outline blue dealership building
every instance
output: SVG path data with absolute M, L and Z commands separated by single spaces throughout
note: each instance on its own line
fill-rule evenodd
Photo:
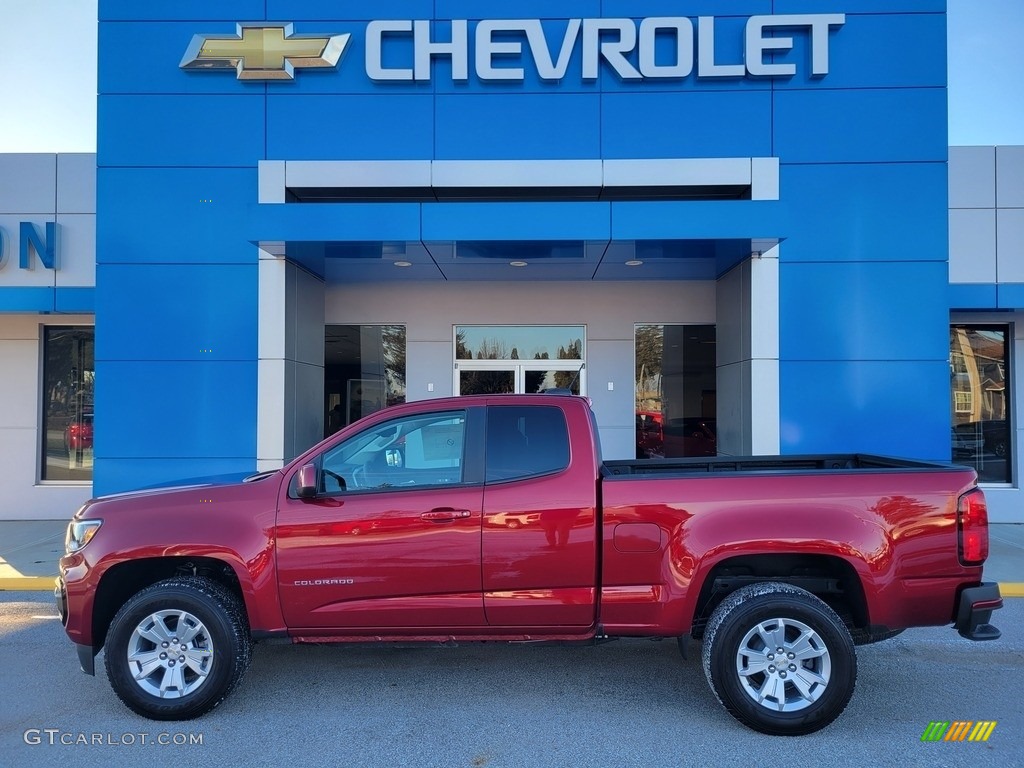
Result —
M 994 520 L 1021 522 L 1017 376 L 1024 297 L 1024 147 L 947 147 L 945 0 L 580 0 L 492 4 L 450 0 L 181 0 L 175 4 L 99 0 L 98 155 L 3 157 L 0 167 L 45 169 L 3 180 L 5 258 L 0 263 L 0 356 L 23 403 L 0 415 L 0 445 L 30 447 L 34 474 L 17 516 L 56 516 L 68 493 L 110 493 L 192 477 L 278 467 L 320 438 L 389 403 L 451 395 L 567 387 L 592 398 L 606 457 L 861 452 L 973 464 L 986 486 Z M 93 217 L 95 241 L 78 252 L 96 278 L 65 286 L 74 215 Z M 62 211 L 61 183 L 81 186 L 95 172 L 93 211 Z M 20 209 L 14 185 L 44 185 L 38 206 Z

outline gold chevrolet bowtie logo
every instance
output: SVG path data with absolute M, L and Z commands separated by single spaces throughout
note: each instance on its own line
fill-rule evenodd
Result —
M 211 70 L 236 69 L 238 79 L 253 80 L 293 80 L 295 68 L 328 68 L 336 66 L 349 41 L 350 34 L 323 36 L 301 36 L 293 34 L 292 24 L 267 25 L 255 24 L 237 24 L 237 36 L 217 36 L 195 35 L 179 66 L 183 69 Z

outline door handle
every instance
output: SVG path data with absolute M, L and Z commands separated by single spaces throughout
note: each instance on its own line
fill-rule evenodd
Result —
M 460 519 L 465 519 L 471 517 L 471 510 L 464 510 L 448 508 L 439 508 L 421 514 L 421 519 L 433 522 L 451 522 Z

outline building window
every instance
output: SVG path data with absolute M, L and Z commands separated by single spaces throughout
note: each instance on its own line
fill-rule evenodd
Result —
M 1006 374 L 1008 370 L 1010 328 L 1006 325 L 974 325 L 956 324 L 950 328 L 952 455 L 954 462 L 968 465 L 976 468 L 981 482 L 998 483 L 1011 483 L 1012 426 L 1007 398 L 1009 384 Z
M 585 395 L 585 342 L 586 330 L 584 326 L 455 326 L 455 378 L 453 390 L 458 395 L 486 394 L 539 393 L 557 389 Z
M 43 326 L 43 369 L 41 449 L 41 481 L 62 481 L 91 482 L 93 467 L 93 412 L 95 377 L 94 354 L 94 328 Z
M 406 328 L 399 325 L 367 326 L 353 325 L 327 325 L 325 333 L 325 437 L 359 419 L 388 406 L 406 402 Z
M 638 458 L 712 456 L 717 454 L 716 412 L 717 408 L 716 329 L 714 325 L 637 325 L 635 329 L 635 386 L 636 454 Z

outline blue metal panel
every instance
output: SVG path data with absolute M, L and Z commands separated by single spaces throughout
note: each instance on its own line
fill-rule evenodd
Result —
M 207 20 L 253 21 L 265 19 L 265 0 L 218 0 L 214 2 L 207 0 L 176 0 L 172 3 L 158 2 L 139 2 L 139 0 L 99 0 L 99 21 L 118 20 L 146 20 L 159 21 L 182 20 Z
M 607 240 L 610 236 L 610 207 L 608 203 L 462 203 L 424 204 L 422 212 L 422 237 L 423 241 L 468 240 Z
M 1024 284 L 1018 283 L 1000 283 L 997 288 L 998 294 L 998 302 L 996 306 L 1000 309 L 1006 310 L 1011 309 L 1020 309 L 1024 308 Z
M 945 87 L 947 71 L 945 15 L 939 13 L 904 15 L 847 15 L 846 24 L 831 31 L 829 45 L 829 74 L 825 77 L 814 77 L 807 63 L 811 58 L 809 36 L 798 30 L 781 30 L 776 34 L 793 38 L 793 49 L 783 54 L 777 54 L 772 61 L 796 64 L 797 74 L 791 78 L 780 78 L 774 81 L 776 89 L 799 88 Z M 867 66 L 865 62 L 879 62 L 881 66 Z
M 101 94 L 129 93 L 142 94 L 190 94 L 194 93 L 263 94 L 268 86 L 259 81 L 239 81 L 234 71 L 182 71 L 178 65 L 195 34 L 234 35 L 237 29 L 234 21 L 213 22 L 189 21 L 154 24 L 150 22 L 104 22 L 99 25 L 99 50 L 98 87 Z
M 97 360 L 141 360 L 154 358 L 164 360 L 253 360 L 257 355 L 258 282 L 257 265 L 144 265 L 102 264 L 97 267 L 97 294 L 105 326 L 97 339 L 96 356 Z
M 676 0 L 648 0 L 640 5 L 634 0 L 602 0 L 602 17 L 655 17 L 660 16 L 671 17 L 684 15 L 689 17 L 706 16 L 746 16 L 772 13 L 772 0 L 731 0 L 727 3 L 717 0 L 690 0 L 683 2 Z M 801 13 L 808 13 L 806 7 Z M 819 12 L 815 3 L 815 12 Z
M 612 236 L 614 240 L 760 238 L 784 238 L 792 234 L 796 225 L 791 222 L 790 208 L 776 201 L 668 201 L 664 202 L 612 202 Z M 794 220 L 803 223 L 802 215 L 797 215 Z
M 596 94 L 508 94 L 495 95 L 439 95 L 436 99 L 436 159 L 590 159 L 600 157 L 600 97 Z
M 871 89 L 776 91 L 774 95 L 774 150 L 784 163 L 945 161 L 947 156 L 946 122 L 947 118 L 946 93 L 944 88 L 920 89 Z
M 214 458 L 196 457 L 192 458 L 121 458 L 101 459 L 96 462 L 93 483 L 93 492 L 96 496 L 170 485 L 191 485 L 204 482 L 211 476 L 242 473 L 251 473 L 255 471 L 255 458 Z
M 188 168 L 162 168 L 132 169 L 99 167 L 98 172 L 97 262 L 102 263 L 256 263 L 257 251 L 236 228 L 256 203 L 258 182 L 256 169 Z
M 362 2 L 331 0 L 266 0 L 267 18 L 284 21 L 299 20 L 343 20 L 428 19 L 433 17 L 433 0 L 374 0 L 374 2 Z
M 601 121 L 601 156 L 605 158 L 716 157 L 762 157 L 772 155 L 771 96 L 769 91 L 723 92 L 691 92 L 674 93 L 606 94 L 602 96 Z
M 950 453 L 949 359 L 934 361 L 899 362 L 883 361 L 832 361 L 810 362 L 782 361 L 780 365 L 780 434 L 782 454 L 837 452 L 862 452 L 931 460 L 948 460 Z
M 972 310 L 983 309 L 992 309 L 997 307 L 997 284 L 949 284 L 949 308 L 954 309 L 968 309 Z
M 836 13 L 858 14 L 871 13 L 889 14 L 908 13 L 945 13 L 948 0 L 815 0 L 812 8 L 803 0 L 774 0 L 774 13 L 779 14 Z
M 257 362 L 213 361 L 209 362 L 151 361 L 128 362 L 96 359 L 97 381 L 95 407 L 103 422 L 97 425 L 95 449 L 98 467 L 113 459 L 162 458 L 246 458 L 251 462 L 256 448 L 256 400 Z M 108 331 L 100 322 L 97 331 L 98 338 Z
M 95 311 L 95 287 L 56 287 L 55 292 L 55 311 L 62 313 L 85 313 L 90 314 Z
M 0 287 L 0 312 L 53 312 L 55 308 L 55 289 L 51 287 Z
M 429 95 L 352 96 L 341 99 L 329 96 L 284 96 L 271 94 L 267 99 L 267 157 L 273 159 L 301 160 L 366 159 L 430 159 L 433 148 L 433 98 Z
M 528 19 L 597 18 L 616 15 L 606 11 L 602 13 L 602 0 L 573 0 L 569 3 L 564 0 L 518 0 L 513 4 L 514 10 L 495 3 L 482 3 L 477 0 L 435 0 L 434 18 L 443 19 L 501 19 L 505 18 Z M 607 0 L 603 4 L 607 5 Z
M 101 95 L 98 100 L 98 166 L 209 166 L 214 167 L 253 166 L 257 160 L 264 159 L 264 97 L 252 95 L 216 96 L 212 95 L 182 96 Z
M 381 240 L 420 241 L 420 205 L 416 203 L 346 203 L 342 204 L 279 204 L 251 206 L 246 231 L 241 234 L 254 243 L 263 240 L 276 241 L 377 241 Z
M 920 163 L 916 164 L 870 164 L 781 166 L 782 201 L 794 226 L 781 252 L 785 261 L 817 261 L 926 260 L 945 259 L 948 251 L 947 177 L 945 163 Z
M 780 268 L 780 356 L 787 360 L 934 360 L 948 357 L 947 269 L 944 261 L 927 262 L 781 263 Z M 913 299 L 908 298 L 908 286 L 912 286 Z

